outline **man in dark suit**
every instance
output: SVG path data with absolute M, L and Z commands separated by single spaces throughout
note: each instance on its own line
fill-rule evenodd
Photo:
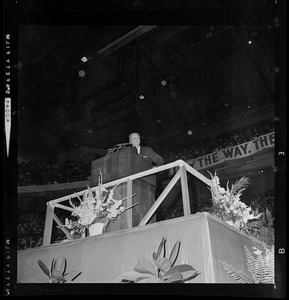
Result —
M 152 168 L 160 166 L 164 164 L 164 158 L 159 155 L 150 147 L 146 147 L 140 146 L 141 139 L 140 138 L 140 134 L 136 132 L 134 132 L 129 135 L 129 142 L 132 146 L 136 153 L 141 157 L 147 161 Z M 159 195 L 161 191 L 157 190 L 160 188 L 161 184 L 159 182 L 157 185 L 157 179 L 156 174 L 154 174 L 149 176 L 150 180 L 150 183 L 154 186 L 155 198 L 156 199 Z M 154 221 L 158 219 L 159 210 L 157 210 L 156 215 L 150 220 L 154 220 Z
M 135 132 L 134 132 L 129 135 L 129 142 L 135 149 L 136 153 L 138 153 L 138 155 L 148 161 L 149 163 L 152 167 L 156 167 L 160 166 L 164 164 L 164 158 L 159 155 L 150 147 L 146 147 L 140 146 L 140 143 L 141 141 L 139 133 Z

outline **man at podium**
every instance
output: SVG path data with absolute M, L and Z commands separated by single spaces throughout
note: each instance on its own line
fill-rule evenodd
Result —
M 140 134 L 136 132 L 134 132 L 129 135 L 129 142 L 133 147 L 134 151 L 141 157 L 147 161 L 152 167 L 156 167 L 160 166 L 164 164 L 164 159 L 158 154 L 150 147 L 146 147 L 140 146 L 141 138 L 140 139 Z
M 138 173 L 142 172 L 151 168 L 163 165 L 165 160 L 150 147 L 144 147 L 140 146 L 140 135 L 134 132 L 129 135 L 129 141 L 132 147 L 126 147 L 96 160 L 92 162 L 91 181 L 91 187 L 98 185 L 100 169 L 102 174 L 102 184 L 106 183 Z M 126 203 L 128 206 L 136 204 L 131 211 L 131 214 L 123 214 L 113 222 L 110 223 L 106 229 L 107 232 L 138 226 L 138 225 L 154 203 L 156 198 L 157 182 L 156 174 L 152 174 L 136 179 L 132 180 L 132 184 L 130 194 L 134 195 L 131 199 L 131 204 Z M 128 182 L 124 182 L 117 186 L 114 193 L 117 199 L 122 199 L 128 196 Z M 149 222 L 155 222 L 156 218 L 154 215 Z

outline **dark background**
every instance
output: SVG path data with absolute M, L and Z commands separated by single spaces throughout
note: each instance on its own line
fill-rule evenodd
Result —
M 263 120 L 274 121 L 276 134 L 276 193 L 278 217 L 275 228 L 284 228 L 284 214 L 285 163 L 283 157 L 278 156 L 279 151 L 285 151 L 285 40 L 284 1 L 257 1 L 177 1 L 161 1 L 157 2 L 145 1 L 78 1 L 77 5 L 71 1 L 5 1 L 6 14 L 5 18 L 6 30 L 11 32 L 13 46 L 12 79 L 12 99 L 18 99 L 12 103 L 12 131 L 9 157 L 4 160 L 5 196 L 5 214 L 10 217 L 5 220 L 5 238 L 14 239 L 13 216 L 11 212 L 15 210 L 17 183 L 15 178 L 17 161 L 33 159 L 49 163 L 54 162 L 58 157 L 76 147 L 91 147 L 99 150 L 97 155 L 102 156 L 107 149 L 118 143 L 126 142 L 130 131 L 140 131 L 143 143 L 151 146 L 161 154 L 165 148 L 202 146 L 214 139 L 218 134 Z M 141 33 L 139 26 L 157 26 L 146 32 L 129 40 L 126 35 L 132 31 Z M 276 247 L 284 245 L 283 229 L 276 238 Z M 119 39 L 116 49 L 111 46 L 102 53 L 97 52 Z M 84 65 L 80 59 L 85 55 L 90 58 Z M 282 269 L 282 261 L 277 259 L 276 268 Z M 79 70 L 85 70 L 85 77 L 78 77 Z M 57 294 L 66 293 L 56 289 L 48 292 Z M 138 98 L 140 92 L 146 97 L 142 100 Z M 166 86 L 160 85 L 164 78 L 167 82 Z M 257 290 L 256 295 L 260 296 L 261 291 Z M 188 130 L 192 130 L 192 135 L 188 135 Z

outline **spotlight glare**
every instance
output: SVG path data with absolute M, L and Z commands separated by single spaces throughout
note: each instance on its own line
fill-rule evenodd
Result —
M 85 56 L 81 58 L 82 63 L 83 62 L 87 62 L 88 61 L 87 56 L 86 58 Z
M 166 86 L 167 84 L 166 80 L 162 80 L 161 83 L 162 86 Z
M 192 135 L 192 131 L 190 130 L 188 130 L 187 133 L 188 135 Z
M 139 97 L 139 99 L 143 100 L 144 99 L 144 95 L 141 94 Z

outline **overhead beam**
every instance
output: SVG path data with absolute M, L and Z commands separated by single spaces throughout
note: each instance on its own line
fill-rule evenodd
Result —
M 106 56 L 129 43 L 142 35 L 154 29 L 157 26 L 139 26 L 129 32 L 123 36 L 119 38 L 105 47 L 101 49 L 96 53 L 103 56 Z

